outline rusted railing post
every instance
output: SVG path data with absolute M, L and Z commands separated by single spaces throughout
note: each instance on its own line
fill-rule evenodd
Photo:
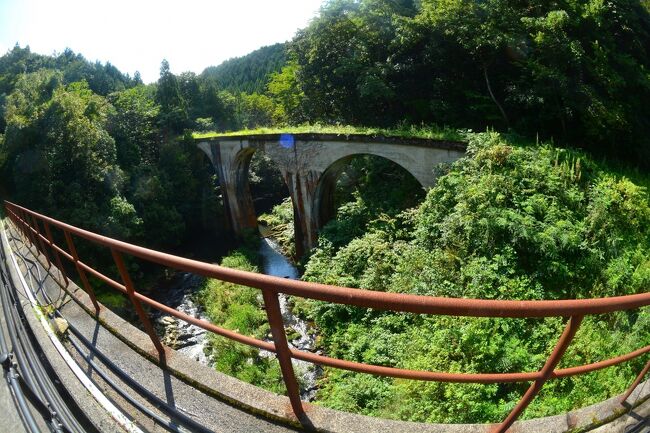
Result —
M 29 228 L 29 226 L 27 223 L 26 217 L 26 213 L 24 211 L 20 210 L 19 211 L 19 221 L 21 222 L 22 230 L 23 235 L 28 242 L 32 245 L 34 244 Z
M 276 350 L 276 354 L 280 365 L 282 374 L 292 409 L 298 420 L 304 419 L 305 413 L 300 399 L 299 386 L 294 372 L 285 332 L 279 301 L 277 293 L 262 289 L 265 307 L 271 330 Z
M 14 211 L 14 210 L 10 208 L 9 213 L 11 215 L 11 219 L 13 223 L 14 227 L 17 232 L 19 232 L 18 235 L 21 236 L 22 234 L 22 228 L 21 223 L 18 216 Z
M 69 284 L 69 280 L 65 271 L 58 251 L 55 247 L 53 240 L 53 238 L 49 224 L 45 221 L 43 222 L 47 239 L 51 249 L 54 255 L 57 266 L 59 271 L 63 277 L 65 282 L 65 287 L 67 288 Z
M 48 265 L 48 269 L 50 269 L 52 264 L 48 253 L 45 247 L 45 242 L 44 244 L 42 235 L 38 221 L 35 216 L 32 215 L 32 220 L 34 227 L 36 231 L 36 238 L 37 238 L 41 253 L 45 256 Z
M 91 300 L 98 316 L 100 312 L 100 308 L 95 296 L 94 290 L 92 288 L 84 271 L 81 267 L 79 263 L 79 257 L 70 233 L 66 230 L 63 230 L 66 241 L 71 255 L 72 255 L 74 263 L 83 285 L 84 289 L 91 299 Z
M 632 385 L 630 386 L 621 400 L 621 403 L 625 402 L 636 388 L 639 385 L 650 369 L 650 359 L 646 364 L 642 371 L 640 373 L 636 378 Z
M 29 238 L 31 244 L 33 248 L 38 249 L 37 244 L 37 242 L 33 233 L 31 224 L 29 221 L 29 213 L 25 212 L 23 217 L 25 224 L 25 229 Z
M 20 234 L 25 241 L 27 236 L 25 232 L 24 226 L 24 222 L 22 218 L 22 214 L 20 210 L 16 208 L 14 213 L 16 217 L 17 223 L 17 228 L 20 232 Z
M 575 335 L 582 321 L 583 316 L 572 316 L 569 320 L 553 351 L 540 371 L 541 375 L 535 382 L 533 382 L 522 398 L 502 423 L 493 429 L 492 433 L 505 433 L 526 408 L 539 392 L 544 384 L 549 378 L 560 361 Z
M 12 209 L 6 204 L 5 205 L 5 210 L 10 220 L 16 228 L 18 227 L 18 223 L 15 215 Z
M 37 231 L 35 224 L 35 220 L 32 214 L 27 214 L 27 218 L 28 224 L 30 228 L 30 233 L 31 233 L 34 240 L 34 247 L 36 248 L 37 252 L 40 252 L 40 244 L 38 241 L 38 235 L 34 232 Z
M 19 222 L 19 229 L 25 244 L 26 244 L 32 241 L 31 240 L 28 235 L 28 231 L 26 227 L 27 227 L 24 219 L 24 215 L 22 211 L 18 210 L 17 217 L 17 218 Z
M 147 333 L 158 351 L 160 360 L 163 364 L 165 360 L 165 351 L 153 327 L 149 318 L 146 314 L 139 300 L 135 296 L 135 292 L 134 285 L 127 270 L 121 255 L 115 250 L 111 248 L 111 252 L 128 294 L 136 312 L 142 323 Z
M 26 212 L 24 214 L 24 218 L 26 230 L 29 237 L 30 237 L 30 241 L 33 247 L 37 250 L 38 250 L 38 246 L 37 241 L 32 229 L 33 229 L 32 224 L 29 220 L 30 214 Z

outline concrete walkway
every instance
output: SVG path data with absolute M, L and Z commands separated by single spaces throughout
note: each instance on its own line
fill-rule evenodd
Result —
M 32 284 L 41 305 L 54 304 L 73 328 L 77 330 L 79 337 L 68 330 L 65 345 L 69 352 L 95 384 L 115 405 L 143 431 L 157 432 L 170 431 L 152 420 L 151 414 L 144 414 L 132 401 L 138 403 L 179 431 L 234 432 L 249 433 L 253 432 L 270 433 L 284 433 L 296 430 L 242 410 L 228 403 L 213 397 L 182 381 L 135 351 L 100 324 L 75 302 L 70 295 L 61 289 L 43 267 L 37 264 L 17 238 L 13 238 L 11 243 L 27 281 Z M 92 368 L 84 357 L 93 361 L 114 384 L 128 394 L 131 400 L 118 392 Z M 136 387 L 120 377 L 119 371 L 151 392 L 150 396 L 142 395 Z M 171 415 L 163 408 L 166 404 L 194 422 L 184 422 Z M 20 433 L 25 430 L 7 430 L 3 420 L 0 430 Z M 113 364 L 110 368 L 103 358 L 102 353 Z M 50 358 L 54 365 L 62 361 Z M 16 411 L 9 408 L 4 413 Z M 195 362 L 187 359 L 188 364 Z
M 294 431 L 286 427 L 278 425 L 260 417 L 255 416 L 209 396 L 182 381 L 142 357 L 92 319 L 74 303 L 68 303 L 63 311 L 66 318 L 82 335 L 81 339 L 71 334 L 68 339 L 75 341 L 82 349 L 81 354 L 92 357 L 108 375 L 112 379 L 151 410 L 156 410 L 156 407 L 138 395 L 136 391 L 114 374 L 103 361 L 97 357 L 84 345 L 83 340 L 90 343 L 94 349 L 109 357 L 114 365 L 138 383 L 142 384 L 163 402 L 177 409 L 200 424 L 215 432 L 271 432 L 276 433 Z M 166 431 L 141 414 L 130 405 L 92 371 L 74 348 L 68 343 L 68 349 L 75 354 L 75 358 L 108 395 L 141 424 L 147 431 Z
M 20 416 L 11 390 L 6 380 L 6 374 L 3 370 L 3 377 L 0 381 L 0 412 L 2 418 L 1 425 L 3 431 L 14 433 L 26 433 L 26 429 Z M 0 313 L 0 332 L 3 332 L 5 336 L 5 340 L 8 340 L 9 338 L 5 331 L 5 319 L 4 315 Z M 33 409 L 32 411 L 38 419 L 38 413 Z M 0 298 L 0 304 L 2 301 Z

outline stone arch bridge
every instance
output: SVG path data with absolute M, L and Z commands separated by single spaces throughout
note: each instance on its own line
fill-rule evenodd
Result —
M 393 161 L 413 175 L 426 190 L 435 184 L 436 176 L 433 170 L 439 163 L 451 163 L 465 154 L 466 146 L 463 142 L 422 139 L 391 138 L 362 135 L 306 134 L 266 134 L 242 136 L 220 136 L 204 139 L 197 139 L 197 146 L 206 153 L 216 170 L 220 182 L 226 209 L 232 229 L 237 233 L 247 228 L 257 228 L 257 222 L 249 185 L 249 164 L 255 151 L 265 152 L 279 169 L 288 187 L 293 205 L 296 242 L 296 253 L 299 258 L 316 244 L 318 231 L 334 214 L 333 194 L 337 177 L 354 155 L 374 155 Z

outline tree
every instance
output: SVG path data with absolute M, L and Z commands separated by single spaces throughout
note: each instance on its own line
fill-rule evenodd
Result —
M 39 191 L 46 187 L 49 175 L 43 148 L 44 134 L 40 127 L 40 121 L 43 111 L 56 90 L 61 86 L 62 74 L 51 70 L 43 69 L 37 72 L 20 75 L 15 84 L 15 88 L 7 98 L 4 118 L 6 122 L 5 138 L 0 152 L 3 156 L 0 167 L 2 178 L 8 190 L 18 192 L 29 203 L 36 202 L 35 198 L 39 196 Z
M 262 47 L 244 56 L 227 60 L 219 65 L 206 68 L 201 74 L 201 78 L 215 81 L 221 89 L 226 90 L 232 93 L 260 93 L 264 91 L 269 75 L 279 71 L 286 62 L 286 44 L 281 43 L 268 46 Z
M 175 133 L 181 133 L 188 125 L 188 119 L 187 104 L 181 93 L 177 77 L 170 71 L 170 67 L 168 61 L 164 59 L 161 64 L 160 72 L 160 76 L 156 93 L 156 101 L 160 106 L 159 121 L 161 126 L 168 131 Z
M 238 104 L 238 115 L 240 124 L 245 128 L 253 129 L 259 127 L 273 125 L 273 117 L 276 110 L 274 105 L 272 99 L 265 95 L 255 93 L 250 95 L 243 93 L 239 95 Z
M 109 95 L 109 100 L 115 109 L 110 114 L 108 120 L 108 130 L 116 141 L 117 155 L 117 160 L 122 169 L 129 171 L 139 164 L 154 165 L 158 161 L 160 139 L 156 126 L 156 120 L 159 114 L 160 108 L 155 102 L 152 92 L 145 86 L 140 85 L 136 87 Z
M 140 72 L 136 70 L 134 74 L 133 81 L 136 86 L 138 85 L 142 85 L 143 83 Z
M 273 119 L 275 123 L 300 123 L 305 121 L 306 119 L 301 110 L 304 99 L 304 94 L 300 88 L 297 77 L 299 66 L 294 60 L 282 68 L 281 71 L 271 74 L 267 88 L 268 93 L 275 104 L 275 110 L 273 114 Z
M 140 222 L 133 208 L 123 197 L 124 176 L 116 161 L 115 141 L 106 130 L 110 106 L 104 98 L 93 93 L 85 82 L 74 83 L 64 86 L 59 83 L 61 75 L 51 71 L 44 70 L 21 77 L 10 97 L 7 118 L 7 133 L 4 144 L 7 151 L 9 167 L 5 166 L 2 170 L 11 174 L 14 198 L 21 203 L 74 224 L 112 236 L 127 238 L 137 233 Z
M 304 94 L 300 110 L 288 115 L 305 116 L 307 121 L 379 125 L 427 122 L 476 129 L 511 129 L 529 136 L 552 137 L 564 143 L 634 162 L 645 167 L 650 166 L 650 146 L 646 137 L 650 134 L 650 106 L 643 101 L 650 100 L 650 55 L 650 15 L 647 7 L 637 0 L 534 2 L 499 0 L 423 0 L 418 2 L 383 0 L 339 0 L 326 3 L 317 17 L 291 41 L 289 56 L 295 63 L 295 95 Z M 271 92 L 280 95 L 288 85 L 276 74 Z
M 206 117 L 211 119 L 213 124 L 216 125 L 222 129 L 225 129 L 228 124 L 228 114 L 224 103 L 219 95 L 219 88 L 215 80 L 209 79 L 199 79 L 199 88 L 200 98 L 196 105 L 200 106 L 197 110 L 198 114 L 197 117 Z

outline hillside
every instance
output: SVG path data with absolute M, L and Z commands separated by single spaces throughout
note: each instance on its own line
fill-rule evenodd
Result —
M 107 65 L 87 63 L 78 53 L 38 57 L 17 46 L 0 60 L 0 193 L 29 208 L 95 232 L 159 250 L 197 255 L 198 245 L 225 255 L 221 265 L 260 271 L 256 236 L 232 237 L 229 205 L 235 201 L 212 163 L 197 147 L 196 139 L 232 134 L 305 133 L 360 134 L 464 140 L 468 155 L 452 165 L 428 167 L 438 177 L 435 187 L 425 193 L 414 177 L 389 161 L 367 155 L 337 160 L 336 186 L 326 198 L 335 210 L 318 234 L 318 246 L 298 260 L 306 281 L 393 293 L 486 299 L 549 300 L 620 296 L 649 291 L 650 283 L 650 20 L 646 0 L 535 2 L 521 8 L 506 0 L 429 2 L 406 0 L 340 0 L 327 2 L 318 15 L 288 43 L 271 45 L 196 73 L 175 74 L 164 59 L 158 83 L 143 85 Z M 563 319 L 517 319 L 420 316 L 288 298 L 287 307 L 313 330 L 315 349 L 330 357 L 375 365 L 427 371 L 508 373 L 539 371 L 564 327 Z M 316 404 L 366 415 L 425 422 L 494 422 L 502 420 L 529 385 L 512 383 L 481 385 L 408 381 L 326 368 L 314 387 Z M 559 369 L 601 361 L 650 344 L 650 306 L 634 311 L 586 316 Z M 237 181 L 250 189 L 258 218 L 286 252 L 295 253 L 294 208 L 279 168 L 258 149 L 248 165 L 248 148 Z M 521 418 L 555 414 L 603 400 L 622 392 L 640 371 L 645 358 L 547 385 Z M 270 334 L 261 299 L 255 291 L 216 281 L 195 293 L 213 324 L 262 339 Z M 217 369 L 258 386 L 282 393 L 281 374 L 274 361 L 250 347 L 216 339 L 210 348 Z M 138 286 L 146 287 L 163 272 L 133 264 Z M 110 257 L 83 250 L 94 262 L 114 266 Z M 96 288 L 102 303 L 110 291 Z M 280 202 L 265 216 L 261 207 Z
M 220 88 L 233 92 L 260 93 L 264 91 L 270 73 L 281 71 L 280 70 L 286 61 L 286 43 L 278 43 L 273 45 L 262 47 L 242 57 L 238 57 L 227 60 L 219 65 L 206 68 L 201 75 L 203 78 L 214 78 L 219 84 Z
M 413 178 L 382 160 L 360 158 L 351 164 L 357 176 L 347 177 L 344 197 L 335 217 L 319 232 L 319 245 L 304 262 L 306 281 L 387 292 L 448 297 L 491 299 L 562 299 L 617 296 L 646 292 L 650 281 L 650 212 L 647 173 L 617 168 L 597 161 L 583 152 L 558 148 L 548 143 L 536 145 L 502 133 L 467 133 L 468 156 L 441 170 L 438 184 L 424 196 Z M 376 365 L 433 371 L 508 373 L 539 370 L 565 324 L 559 318 L 531 319 L 479 318 L 402 314 L 293 298 L 294 310 L 317 329 L 319 349 L 333 357 Z M 326 407 L 380 417 L 423 422 L 497 422 L 505 417 L 528 384 L 473 385 L 393 379 L 325 367 L 316 400 Z M 573 366 L 605 359 L 631 351 L 650 342 L 648 307 L 632 311 L 586 317 L 561 366 Z M 646 360 L 637 360 L 587 375 L 550 381 L 522 418 L 548 416 L 599 402 L 624 391 Z M 244 350 L 222 345 L 216 349 L 220 357 L 241 362 L 225 371 L 273 390 L 272 367 L 259 362 L 254 373 Z M 265 218 L 276 234 L 291 226 L 291 201 L 286 201 Z M 243 290 L 230 300 L 245 306 L 251 296 Z M 223 263 L 243 267 L 241 251 Z M 211 287 L 227 295 L 234 292 L 230 287 Z M 208 303 L 217 312 L 224 308 Z

